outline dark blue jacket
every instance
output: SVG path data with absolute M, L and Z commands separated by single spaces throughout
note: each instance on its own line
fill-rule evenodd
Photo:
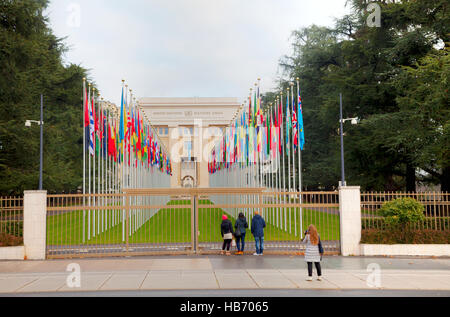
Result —
M 252 233 L 254 237 L 264 237 L 264 229 L 266 226 L 266 224 L 263 218 L 259 215 L 255 215 L 252 220 L 251 229 L 251 233 Z

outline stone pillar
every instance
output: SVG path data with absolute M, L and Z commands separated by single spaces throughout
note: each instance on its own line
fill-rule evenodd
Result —
M 339 187 L 340 222 L 340 232 L 341 254 L 344 256 L 360 256 L 361 225 L 361 209 L 360 186 L 346 186 L 344 187 Z
M 45 260 L 46 256 L 46 225 L 47 191 L 25 191 L 24 194 L 24 236 L 25 258 L 29 260 Z

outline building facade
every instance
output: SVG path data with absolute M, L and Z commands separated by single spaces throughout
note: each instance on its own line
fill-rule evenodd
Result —
M 150 121 L 171 158 L 173 173 L 171 184 L 171 188 L 188 187 L 209 187 L 208 161 L 214 142 L 220 140 L 224 131 L 236 117 L 242 106 L 236 98 L 195 98 L 143 98 L 139 100 L 139 106 Z

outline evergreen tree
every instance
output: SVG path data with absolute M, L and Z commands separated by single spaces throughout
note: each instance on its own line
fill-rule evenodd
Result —
M 0 3 L 0 154 L 0 193 L 4 195 L 21 194 L 24 190 L 37 189 L 39 178 L 39 127 L 26 128 L 24 124 L 26 120 L 40 120 L 40 94 L 44 94 L 44 188 L 51 192 L 74 192 L 82 183 L 82 78 L 86 76 L 86 70 L 76 65 L 64 65 L 62 55 L 66 49 L 61 39 L 54 36 L 43 13 L 48 4 L 48 0 L 2 1 Z

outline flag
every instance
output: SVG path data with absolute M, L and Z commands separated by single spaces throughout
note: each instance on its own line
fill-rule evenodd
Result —
M 287 97 L 286 108 L 286 132 L 285 130 L 286 136 L 286 154 L 288 154 L 289 156 L 290 144 L 290 135 L 291 123 L 291 119 L 289 103 L 289 93 Z
M 298 146 L 298 137 L 297 120 L 297 116 L 294 108 L 292 116 L 292 123 L 293 139 L 294 149 L 297 150 Z
M 298 93 L 298 122 L 299 140 L 300 150 L 303 151 L 305 143 L 304 127 L 303 120 L 303 115 L 302 100 L 300 94 L 300 90 Z
M 125 117 L 124 100 L 123 91 L 123 87 L 122 87 L 121 106 L 120 120 L 119 129 L 119 143 L 123 143 L 122 142 L 125 138 Z
M 94 124 L 94 128 L 95 134 L 94 133 L 95 143 L 95 150 L 96 156 L 100 156 L 100 145 L 99 130 L 99 126 L 98 119 L 95 109 L 94 95 L 91 103 L 92 104 L 92 108 Z
M 86 89 L 85 88 L 84 94 L 85 92 L 85 103 L 84 120 L 84 126 L 85 128 L 89 127 L 90 120 L 89 119 L 89 102 Z
M 90 119 L 89 126 L 89 154 L 92 156 L 94 156 L 95 140 L 95 124 L 94 120 L 93 113 L 92 109 L 89 109 L 89 121 Z

